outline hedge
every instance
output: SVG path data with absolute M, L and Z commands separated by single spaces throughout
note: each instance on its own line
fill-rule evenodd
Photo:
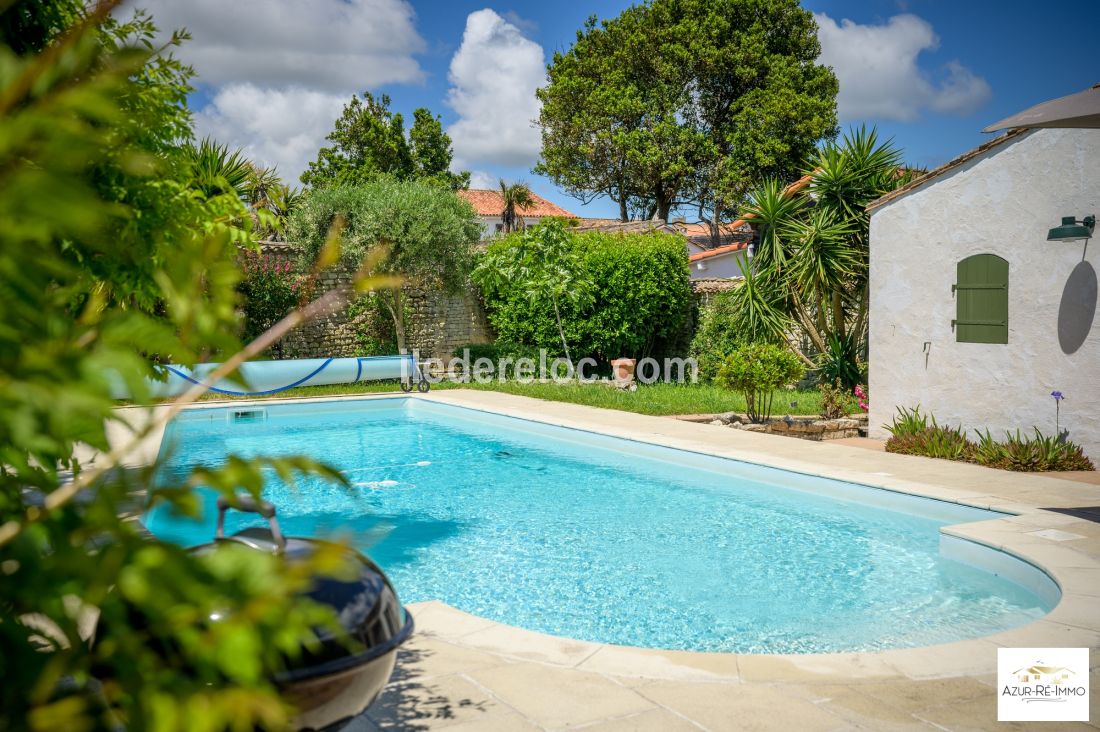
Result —
M 624 234 L 586 232 L 572 235 L 573 244 L 593 285 L 594 301 L 582 308 L 565 305 L 562 315 L 565 334 L 575 358 L 592 357 L 605 362 L 613 358 L 676 355 L 669 352 L 680 339 L 691 302 L 691 293 L 686 248 L 681 237 L 662 233 Z M 511 282 L 498 289 L 486 288 L 483 293 L 491 322 L 500 340 L 546 349 L 555 354 L 562 349 L 550 301 L 531 302 L 525 295 L 521 283 Z M 518 247 L 520 237 L 509 236 L 490 244 L 490 251 Z

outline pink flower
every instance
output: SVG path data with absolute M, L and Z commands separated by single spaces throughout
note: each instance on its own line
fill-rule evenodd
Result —
M 868 411 L 869 407 L 869 398 L 868 391 L 864 389 L 862 385 L 857 385 L 854 389 L 854 395 L 857 397 L 860 408 L 864 411 Z

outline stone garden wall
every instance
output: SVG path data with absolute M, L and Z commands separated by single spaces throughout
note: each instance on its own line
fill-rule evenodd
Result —
M 408 285 L 405 291 L 408 298 L 406 341 L 408 349 L 419 351 L 421 358 L 449 358 L 457 347 L 471 343 L 489 343 L 493 337 L 480 295 L 475 289 L 456 294 L 425 291 Z M 331 312 L 300 327 L 283 339 L 281 345 L 281 358 L 347 357 L 364 354 L 363 341 L 384 336 L 375 326 L 373 312 L 352 307 Z M 670 345 L 671 355 L 686 355 L 695 330 L 699 310 L 717 293 L 735 286 L 736 280 L 692 280 L 693 297 L 689 303 L 681 338 Z M 282 242 L 261 242 L 261 254 L 279 263 L 298 267 L 297 251 L 293 244 Z M 319 293 L 350 281 L 354 270 L 334 268 L 321 275 Z
M 707 415 L 684 415 L 678 418 L 688 421 L 724 426 L 746 431 L 770 433 L 816 441 L 866 436 L 868 417 L 864 412 L 834 419 L 827 419 L 811 416 L 794 416 L 774 417 L 763 423 L 753 423 L 747 415 L 732 412 Z
M 419 351 L 421 358 L 449 358 L 456 347 L 470 343 L 483 343 L 491 341 L 491 333 L 479 294 L 474 289 L 464 293 L 452 294 L 420 290 L 414 287 L 406 287 L 405 292 L 408 299 L 406 344 L 408 349 Z M 282 358 L 348 357 L 363 354 L 363 337 L 382 336 L 372 332 L 373 311 L 369 310 L 356 313 L 356 307 L 338 309 L 301 326 L 282 340 Z M 262 253 L 278 262 L 290 262 L 292 267 L 297 266 L 297 253 L 293 245 L 280 242 L 263 242 L 261 246 Z M 321 275 L 318 292 L 323 292 L 351 281 L 354 269 L 346 268 L 332 268 Z

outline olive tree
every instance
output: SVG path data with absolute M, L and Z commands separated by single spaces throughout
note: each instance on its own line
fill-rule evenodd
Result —
M 311 192 L 291 218 L 288 230 L 288 240 L 299 245 L 305 268 L 315 268 L 334 225 L 342 227 L 341 260 L 343 265 L 357 269 L 368 255 L 383 248 L 385 252 L 375 264 L 372 274 L 401 277 L 412 286 L 449 292 L 459 291 L 467 282 L 472 261 L 473 247 L 481 232 L 471 205 L 446 188 L 418 181 L 380 180 L 360 185 L 325 188 Z M 399 351 L 406 352 L 406 292 L 398 287 L 377 293 L 393 319 Z

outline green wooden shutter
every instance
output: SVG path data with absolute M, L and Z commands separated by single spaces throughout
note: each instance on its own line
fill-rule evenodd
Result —
M 977 254 L 960 261 L 957 266 L 957 281 L 953 289 L 956 297 L 957 315 L 952 324 L 955 329 L 957 342 L 1008 344 L 1008 282 L 1009 266 L 1007 261 L 994 254 Z

